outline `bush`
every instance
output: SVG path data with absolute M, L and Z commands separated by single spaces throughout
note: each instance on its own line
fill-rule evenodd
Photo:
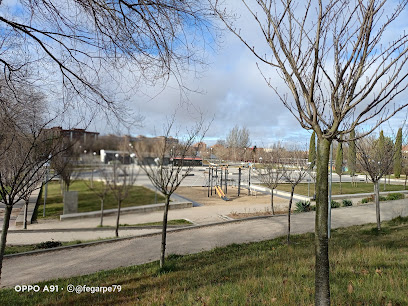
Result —
M 47 242 L 42 242 L 36 245 L 36 248 L 39 249 L 46 249 L 58 247 L 63 245 L 62 244 L 60 241 L 45 241 Z
M 343 208 L 344 207 L 352 206 L 353 205 L 352 201 L 347 199 L 343 199 L 342 204 Z
M 332 200 L 331 203 L 331 208 L 339 208 L 340 207 L 340 203 L 336 201 Z
M 401 193 L 391 193 L 387 195 L 386 200 L 395 200 L 404 199 L 405 197 L 405 195 Z
M 385 201 L 388 199 L 385 197 L 380 195 L 379 197 L 379 201 Z
M 364 197 L 361 201 L 361 203 L 365 204 L 363 203 L 367 203 L 373 200 L 369 197 L 365 198 Z
M 311 211 L 310 204 L 310 202 L 308 201 L 299 201 L 296 203 L 296 207 L 295 211 L 298 212 L 307 212 Z

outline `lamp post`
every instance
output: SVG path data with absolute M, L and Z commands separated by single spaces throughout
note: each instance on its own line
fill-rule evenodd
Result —
M 211 146 L 210 151 L 210 161 L 212 164 L 212 153 L 213 149 Z
M 94 168 L 95 162 L 96 152 L 94 152 L 92 153 L 93 157 L 91 165 L 91 188 L 93 188 L 93 182 L 94 172 Z
M 43 213 L 43 217 L 45 217 L 45 212 L 47 196 L 48 185 L 49 163 L 51 156 L 49 156 L 49 158 L 47 162 L 43 165 L 46 167 L 45 174 L 45 183 L 44 198 Z

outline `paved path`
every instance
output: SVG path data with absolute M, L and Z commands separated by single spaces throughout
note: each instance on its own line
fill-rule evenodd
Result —
M 100 222 L 100 217 L 92 218 L 58 221 L 60 220 L 39 220 L 39 223 L 29 225 L 27 231 L 14 227 L 9 230 L 7 240 L 7 244 L 27 244 L 38 243 L 51 240 L 60 241 L 64 241 L 81 240 L 82 241 L 114 237 L 114 229 L 110 230 L 96 229 Z M 221 204 L 215 205 L 205 205 L 197 207 L 173 210 L 169 210 L 169 220 L 180 219 L 187 219 L 197 225 L 202 225 L 206 224 L 226 221 L 225 215 L 231 214 L 233 212 L 241 213 L 248 212 L 263 212 L 270 208 L 269 197 L 265 197 L 265 201 L 254 203 L 225 202 L 220 200 Z M 120 216 L 120 224 L 139 224 L 162 221 L 163 215 L 163 211 L 157 211 L 143 214 L 124 214 Z M 120 230 L 120 237 L 127 236 L 142 235 L 148 233 L 157 232 L 160 230 L 133 229 L 135 230 Z M 287 209 L 288 201 L 285 199 L 275 198 L 275 208 Z M 116 222 L 116 216 L 105 216 L 103 223 L 105 225 L 115 226 Z M 69 229 L 75 229 L 75 231 L 69 231 Z
M 40 281 L 87 274 L 102 270 L 112 269 L 118 267 L 145 263 L 159 259 L 160 245 L 160 234 L 147 236 L 83 247 L 58 250 L 32 255 L 5 258 L 3 265 L 2 287 L 11 287 L 18 284 L 33 284 Z M 274 238 L 286 234 L 287 219 L 285 215 L 267 218 L 237 222 L 228 222 L 218 225 L 194 228 L 177 231 L 170 231 L 168 235 L 167 254 L 187 254 L 194 253 L 233 243 L 243 243 Z M 373 204 L 342 208 L 332 210 L 332 228 L 375 222 L 375 208 Z M 398 201 L 386 202 L 381 203 L 382 220 L 388 220 L 399 215 L 408 216 L 408 200 L 399 200 Z M 314 212 L 309 213 L 294 214 L 292 220 L 292 233 L 299 233 L 312 232 L 314 228 Z

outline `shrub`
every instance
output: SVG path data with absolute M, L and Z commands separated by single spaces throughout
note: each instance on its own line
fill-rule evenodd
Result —
M 308 201 L 299 201 L 296 203 L 296 207 L 295 211 L 298 212 L 307 212 L 311 211 L 310 204 L 310 202 Z
M 342 204 L 343 207 L 351 206 L 353 205 L 352 201 L 347 199 L 343 199 Z
M 340 207 L 340 203 L 336 201 L 332 200 L 331 203 L 331 208 L 339 208 Z
M 393 200 L 404 199 L 405 197 L 405 195 L 401 193 L 391 193 L 387 195 L 386 200 Z
M 386 201 L 387 199 L 387 198 L 383 196 L 379 196 L 379 201 Z
M 58 247 L 63 245 L 62 244 L 60 241 L 45 241 L 47 242 L 42 242 L 36 245 L 36 248 L 39 249 L 45 249 Z
M 367 203 L 373 200 L 369 197 L 365 198 L 364 197 L 361 201 L 361 203 L 365 204 L 363 203 Z

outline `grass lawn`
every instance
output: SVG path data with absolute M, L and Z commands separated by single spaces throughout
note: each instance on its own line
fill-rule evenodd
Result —
M 60 305 L 164 305 L 272 305 L 312 305 L 314 300 L 314 234 L 292 236 L 293 245 L 284 244 L 284 237 L 270 241 L 228 246 L 197 254 L 184 256 L 172 255 L 168 257 L 167 268 L 163 271 L 158 271 L 158 262 L 106 271 L 79 277 L 51 281 L 38 284 L 42 288 L 46 285 L 57 285 L 64 290 L 54 293 L 43 292 L 18 293 L 13 289 L 0 289 L 0 299 L 4 305 L 31 305 L 35 304 Z M 408 264 L 408 218 L 398 218 L 389 222 L 383 222 L 383 231 L 378 234 L 373 224 L 333 230 L 330 242 L 331 276 L 331 293 L 333 305 L 408 305 L 408 280 L 407 276 Z M 94 286 L 121 285 L 121 291 L 109 293 L 69 293 L 66 289 L 68 284 Z
M 372 183 L 357 182 L 357 187 L 352 187 L 350 182 L 342 182 L 342 194 L 370 193 L 374 193 L 374 188 Z M 296 186 L 295 191 L 296 194 L 304 195 L 308 195 L 308 183 L 301 183 Z M 399 191 L 404 190 L 404 185 L 392 185 L 386 184 L 386 191 Z M 332 195 L 339 195 L 340 193 L 340 183 L 332 183 Z M 291 184 L 278 184 L 277 190 L 285 191 L 290 192 L 291 190 Z M 310 183 L 310 196 L 312 197 L 314 193 L 314 184 Z M 384 191 L 383 184 L 382 182 L 380 185 L 380 192 Z
M 5 249 L 5 254 L 13 254 L 31 251 L 42 249 L 46 249 L 43 247 L 37 247 L 41 244 L 30 244 L 28 245 L 7 245 Z M 114 237 L 110 238 L 103 238 L 92 240 L 83 241 L 81 240 L 77 240 L 66 242 L 61 242 L 61 246 L 67 246 L 80 244 L 97 241 L 101 240 L 114 239 L 116 238 Z
M 84 181 L 74 181 L 70 187 L 70 191 L 78 191 L 78 212 L 87 212 L 100 210 L 100 199 L 95 193 L 88 188 Z M 63 198 L 61 193 L 60 182 L 52 182 L 48 183 L 48 190 L 46 208 L 46 214 L 45 218 L 59 218 L 59 216 L 63 214 Z M 132 186 L 129 192 L 127 199 L 122 203 L 122 207 L 127 207 L 151 204 L 155 204 L 155 193 L 147 188 L 140 186 Z M 104 209 L 112 209 L 117 208 L 117 202 L 112 194 L 109 192 L 104 202 Z M 42 211 L 42 204 L 44 201 L 42 192 L 39 210 L 37 218 L 43 218 Z M 157 198 L 158 203 L 164 202 L 165 198 L 158 193 Z M 103 182 L 94 182 L 94 185 L 101 184 Z

